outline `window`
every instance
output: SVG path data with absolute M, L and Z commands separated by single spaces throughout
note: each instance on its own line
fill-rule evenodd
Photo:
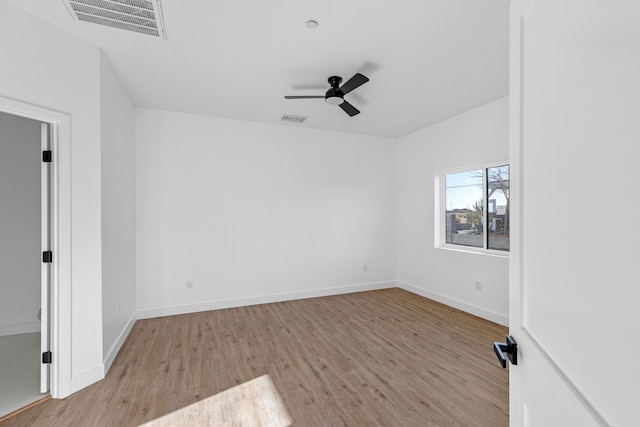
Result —
M 440 223 L 436 225 L 440 231 L 439 245 L 443 247 L 461 246 L 476 251 L 509 251 L 509 164 L 485 166 L 452 173 L 443 173 L 437 178 L 441 182 L 439 211 Z

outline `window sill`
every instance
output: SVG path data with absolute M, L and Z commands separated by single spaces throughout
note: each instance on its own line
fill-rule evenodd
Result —
M 434 247 L 437 249 L 455 252 L 470 253 L 470 254 L 483 255 L 501 258 L 509 258 L 509 252 L 507 251 L 489 250 L 491 249 L 478 248 L 455 245 L 446 244 Z

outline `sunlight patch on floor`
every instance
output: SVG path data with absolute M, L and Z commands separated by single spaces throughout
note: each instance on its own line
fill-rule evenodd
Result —
M 255 427 L 283 427 L 291 425 L 292 421 L 279 393 L 268 375 L 262 376 L 229 389 L 144 424 L 140 427 L 199 426 L 232 426 Z

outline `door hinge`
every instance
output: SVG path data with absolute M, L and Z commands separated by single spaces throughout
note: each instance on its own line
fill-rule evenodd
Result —
M 51 351 L 47 351 L 42 353 L 42 363 L 45 364 L 51 364 L 52 362 L 52 355 Z
M 43 254 L 43 263 L 52 263 L 52 251 L 44 251 Z
M 42 161 L 46 163 L 48 163 L 52 162 L 52 151 L 50 150 L 44 150 L 42 153 Z

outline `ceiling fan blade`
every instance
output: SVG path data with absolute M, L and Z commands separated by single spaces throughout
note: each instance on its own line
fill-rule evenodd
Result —
M 350 116 L 354 116 L 360 113 L 360 111 L 347 101 L 345 101 L 340 104 L 340 107 Z
M 359 73 L 357 73 L 343 85 L 339 89 L 344 93 L 342 94 L 346 94 L 360 86 L 365 83 L 369 81 L 369 78 Z
M 306 99 L 323 98 L 324 100 L 325 96 L 323 95 L 321 96 L 284 96 L 285 99 Z

